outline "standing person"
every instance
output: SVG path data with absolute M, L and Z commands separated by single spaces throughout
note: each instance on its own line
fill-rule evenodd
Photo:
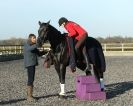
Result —
M 24 63 L 25 67 L 27 70 L 28 79 L 27 86 L 27 101 L 32 102 L 32 101 L 36 101 L 36 100 L 33 96 L 33 85 L 35 74 L 35 68 L 38 64 L 38 60 L 37 56 L 39 53 L 38 48 L 37 50 L 36 37 L 34 34 L 29 34 L 28 40 L 25 42 L 24 47 Z
M 86 52 L 85 42 L 88 36 L 88 34 L 86 30 L 81 27 L 81 26 L 74 22 L 70 21 L 69 22 L 66 18 L 62 17 L 61 17 L 58 22 L 59 24 L 59 26 L 63 26 L 68 32 L 68 41 L 70 49 L 70 57 L 69 66 L 71 71 L 74 72 L 76 71 L 76 65 L 75 56 L 76 58 L 75 53 L 75 49 L 77 54 L 78 54 L 78 51 L 81 46 L 83 47 L 83 55 L 85 59 L 87 66 L 88 69 L 89 67 L 89 60 L 87 55 Z M 76 43 L 76 44 L 73 43 L 77 42 Z M 74 42 L 73 40 L 74 38 Z

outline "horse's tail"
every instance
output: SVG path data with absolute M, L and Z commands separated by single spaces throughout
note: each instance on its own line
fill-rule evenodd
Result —
M 104 57 L 103 50 L 101 48 L 97 48 L 97 50 L 99 57 L 100 66 L 100 70 L 103 72 L 105 72 L 106 68 L 105 55 Z
M 106 64 L 105 59 L 102 48 L 101 43 L 99 41 L 92 37 L 88 37 L 87 40 L 87 45 L 86 45 L 89 51 L 90 58 L 91 58 L 93 62 L 96 66 L 96 67 L 100 69 L 100 71 L 105 72 L 106 68 Z

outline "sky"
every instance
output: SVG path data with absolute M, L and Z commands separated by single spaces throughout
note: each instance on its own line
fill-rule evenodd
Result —
M 126 36 L 133 37 L 133 0 L 0 0 L 0 40 L 3 39 L 7 39 L 15 37 L 18 38 L 27 38 L 30 33 L 34 33 L 34 34 L 38 35 L 38 27 L 39 29 L 38 21 L 45 22 L 51 20 L 51 25 L 52 25 L 62 32 L 62 33 L 66 31 L 62 28 L 58 26 L 58 19 L 61 17 L 65 17 L 69 20 L 73 21 L 79 24 L 85 29 L 87 30 L 89 36 L 96 37 L 120 36 L 126 37 L 128 37 Z

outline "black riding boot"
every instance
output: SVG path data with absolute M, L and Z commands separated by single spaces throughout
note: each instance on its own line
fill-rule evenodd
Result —
M 72 37 L 68 37 L 69 44 L 70 50 L 70 55 L 69 66 L 71 71 L 74 72 L 76 71 L 76 63 L 75 56 L 76 58 L 75 53 L 75 51 L 74 42 Z

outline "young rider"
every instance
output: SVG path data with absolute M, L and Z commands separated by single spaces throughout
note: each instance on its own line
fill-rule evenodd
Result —
M 77 54 L 79 49 L 82 45 L 83 47 L 83 54 L 85 59 L 88 64 L 88 61 L 89 63 L 88 58 L 86 54 L 86 47 L 84 46 L 85 44 L 86 38 L 87 40 L 88 35 L 87 31 L 78 24 L 74 22 L 70 21 L 64 17 L 61 17 L 58 22 L 59 24 L 59 26 L 63 26 L 68 32 L 68 38 L 70 50 L 70 57 L 69 66 L 71 71 L 74 72 L 76 71 L 76 67 L 75 54 L 74 50 L 76 50 L 76 52 Z M 74 47 L 75 40 L 76 42 L 75 46 Z M 74 38 L 74 42 L 73 40 Z

